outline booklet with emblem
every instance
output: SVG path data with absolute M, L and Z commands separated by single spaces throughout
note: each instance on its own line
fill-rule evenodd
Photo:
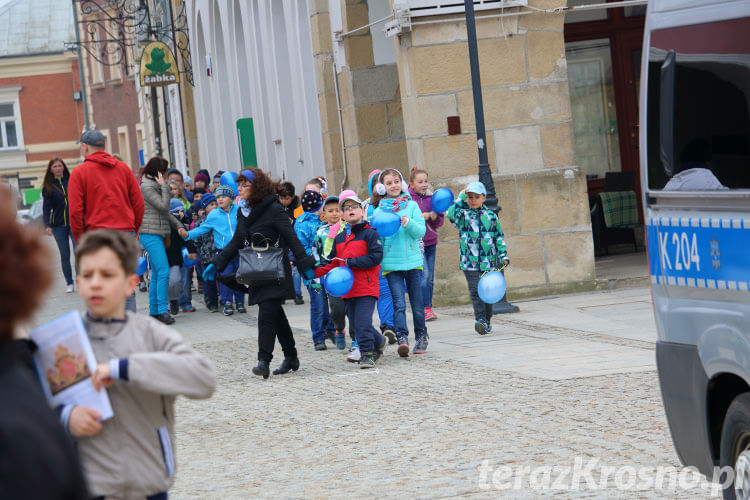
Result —
M 102 421 L 112 417 L 113 413 L 106 389 L 96 390 L 90 378 L 98 366 L 79 311 L 72 311 L 30 332 L 30 338 L 38 345 L 38 350 L 34 355 L 35 368 L 44 392 L 53 406 L 72 404 L 90 407 L 102 415 Z

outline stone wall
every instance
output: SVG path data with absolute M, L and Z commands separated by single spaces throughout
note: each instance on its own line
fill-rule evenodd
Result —
M 562 15 L 534 13 L 478 20 L 477 27 L 489 160 L 502 210 L 500 216 L 505 232 L 511 266 L 507 272 L 510 298 L 545 294 L 592 287 L 594 278 L 594 261 L 585 177 L 575 166 L 564 44 Z M 365 196 L 367 175 L 373 168 L 396 167 L 406 174 L 411 166 L 427 169 L 433 188 L 448 186 L 456 193 L 477 177 L 477 148 L 465 25 L 463 21 L 418 25 L 394 40 L 397 64 L 374 66 L 370 30 L 363 30 L 344 38 L 346 64 L 338 74 L 347 168 L 344 174 L 333 78 L 330 21 L 325 0 L 310 0 L 311 18 L 327 173 L 336 190 L 343 184 Z M 441 229 L 436 265 L 435 304 L 468 302 L 463 276 L 458 269 L 458 233 L 449 223 Z M 343 32 L 368 24 L 366 0 L 341 0 Z M 447 117 L 460 117 L 461 133 L 448 136 Z M 558 5 L 552 0 L 530 0 L 531 7 L 546 8 Z M 519 9 L 504 10 L 521 14 Z
M 564 44 L 562 15 L 535 13 L 477 20 L 477 32 L 489 160 L 502 210 L 499 215 L 504 229 L 511 265 L 506 274 L 511 298 L 551 293 L 592 286 L 594 278 L 594 261 L 585 177 L 575 166 Z M 433 187 L 448 186 L 456 193 L 476 177 L 478 160 L 465 23 L 461 21 L 416 25 L 397 40 L 398 65 L 409 165 L 427 169 Z M 448 224 L 440 232 L 435 287 L 436 303 L 454 303 L 469 300 L 458 268 L 458 233 Z M 460 117 L 461 134 L 448 136 L 447 118 L 452 116 Z M 549 1 L 531 0 L 529 5 L 540 8 L 552 7 Z M 520 9 L 505 9 L 509 12 L 521 13 Z

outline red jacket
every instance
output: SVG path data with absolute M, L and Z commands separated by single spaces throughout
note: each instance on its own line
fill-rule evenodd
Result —
M 354 283 L 350 292 L 343 296 L 343 299 L 366 296 L 379 297 L 379 273 L 383 252 L 381 239 L 375 230 L 364 221 L 352 227 L 349 235 L 345 229 L 336 235 L 333 248 L 327 259 L 332 260 L 329 264 L 315 269 L 316 277 L 320 277 L 336 267 L 343 265 L 347 266 L 353 271 Z
M 72 171 L 69 182 L 68 190 L 71 231 L 76 242 L 84 232 L 94 229 L 101 228 L 138 232 L 144 215 L 144 201 L 139 187 L 132 171 L 128 165 L 103 151 L 98 151 L 85 158 L 84 162 Z

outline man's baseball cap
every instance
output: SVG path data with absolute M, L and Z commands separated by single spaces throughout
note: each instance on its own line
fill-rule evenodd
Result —
M 90 129 L 83 132 L 83 133 L 78 141 L 76 141 L 77 144 L 81 143 L 89 145 L 96 147 L 104 147 L 106 143 L 104 135 L 100 132 L 94 129 Z
M 487 195 L 486 189 L 483 183 L 475 181 L 468 184 L 465 191 L 467 193 L 473 193 L 483 195 Z

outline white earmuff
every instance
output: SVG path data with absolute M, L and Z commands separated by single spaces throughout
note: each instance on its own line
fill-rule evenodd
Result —
M 378 195 L 382 196 L 386 194 L 386 189 L 383 183 L 377 183 L 375 186 L 375 191 Z

